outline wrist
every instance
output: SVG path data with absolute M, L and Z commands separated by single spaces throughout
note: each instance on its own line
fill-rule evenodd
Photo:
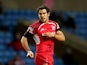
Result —
M 31 50 L 28 50 L 27 53 L 31 52 Z

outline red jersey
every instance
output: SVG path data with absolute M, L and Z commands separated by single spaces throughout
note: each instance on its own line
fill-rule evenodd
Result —
M 35 36 L 33 36 L 33 37 L 36 43 L 36 53 L 48 53 L 53 54 L 54 52 L 54 39 L 53 38 L 49 38 L 45 36 L 45 33 L 48 32 L 52 32 L 54 35 L 56 31 L 59 27 L 59 26 L 56 22 L 49 20 L 49 22 L 47 23 L 42 23 L 39 21 L 38 21 L 33 24 L 29 26 L 27 31 Z

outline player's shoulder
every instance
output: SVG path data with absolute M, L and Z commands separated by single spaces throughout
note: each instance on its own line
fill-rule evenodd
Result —
M 32 27 L 36 27 L 40 25 L 40 22 L 39 21 L 35 21 L 34 23 L 29 26 Z
M 49 21 L 51 22 L 55 25 L 58 30 L 60 27 L 58 23 L 52 20 Z
M 59 25 L 56 21 L 50 20 L 49 19 L 49 23 L 53 23 L 54 24 Z

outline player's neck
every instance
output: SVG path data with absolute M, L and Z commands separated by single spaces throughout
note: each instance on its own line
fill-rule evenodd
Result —
M 47 20 L 43 23 L 48 23 L 50 21 L 48 20 Z
M 50 21 L 48 20 L 44 22 L 40 21 L 40 23 L 48 23 Z

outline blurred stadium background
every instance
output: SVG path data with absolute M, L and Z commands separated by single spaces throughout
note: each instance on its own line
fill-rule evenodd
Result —
M 13 49 L 12 47 L 8 47 L 9 43 L 10 43 L 14 40 L 16 31 L 17 32 L 20 33 L 22 36 L 25 30 L 26 32 L 27 27 L 32 23 L 38 19 L 36 9 L 39 6 L 43 4 L 45 4 L 53 11 L 55 11 L 57 16 L 61 17 L 62 14 L 63 21 L 62 23 L 57 20 L 57 22 L 59 22 L 64 33 L 66 38 L 66 42 L 63 43 L 56 41 L 55 47 L 55 51 L 54 60 L 55 60 L 54 65 L 67 65 L 64 60 L 68 61 L 73 63 L 68 65 L 86 65 L 87 65 L 87 34 L 87 0 L 0 0 L 0 63 L 2 63 L 2 65 L 7 65 L 8 62 L 14 58 L 15 58 L 16 53 L 24 60 L 25 64 L 26 65 L 34 65 L 34 59 L 28 59 L 26 56 L 26 52 L 23 50 L 18 51 Z M 31 44 L 30 46 L 33 51 L 35 52 L 35 44 Z M 73 17 L 74 23 L 72 26 L 72 20 L 71 18 L 68 22 L 68 19 L 70 16 Z M 67 56 L 69 54 L 73 55 L 74 56 Z M 67 52 L 68 54 L 66 56 L 65 58 L 65 55 Z

